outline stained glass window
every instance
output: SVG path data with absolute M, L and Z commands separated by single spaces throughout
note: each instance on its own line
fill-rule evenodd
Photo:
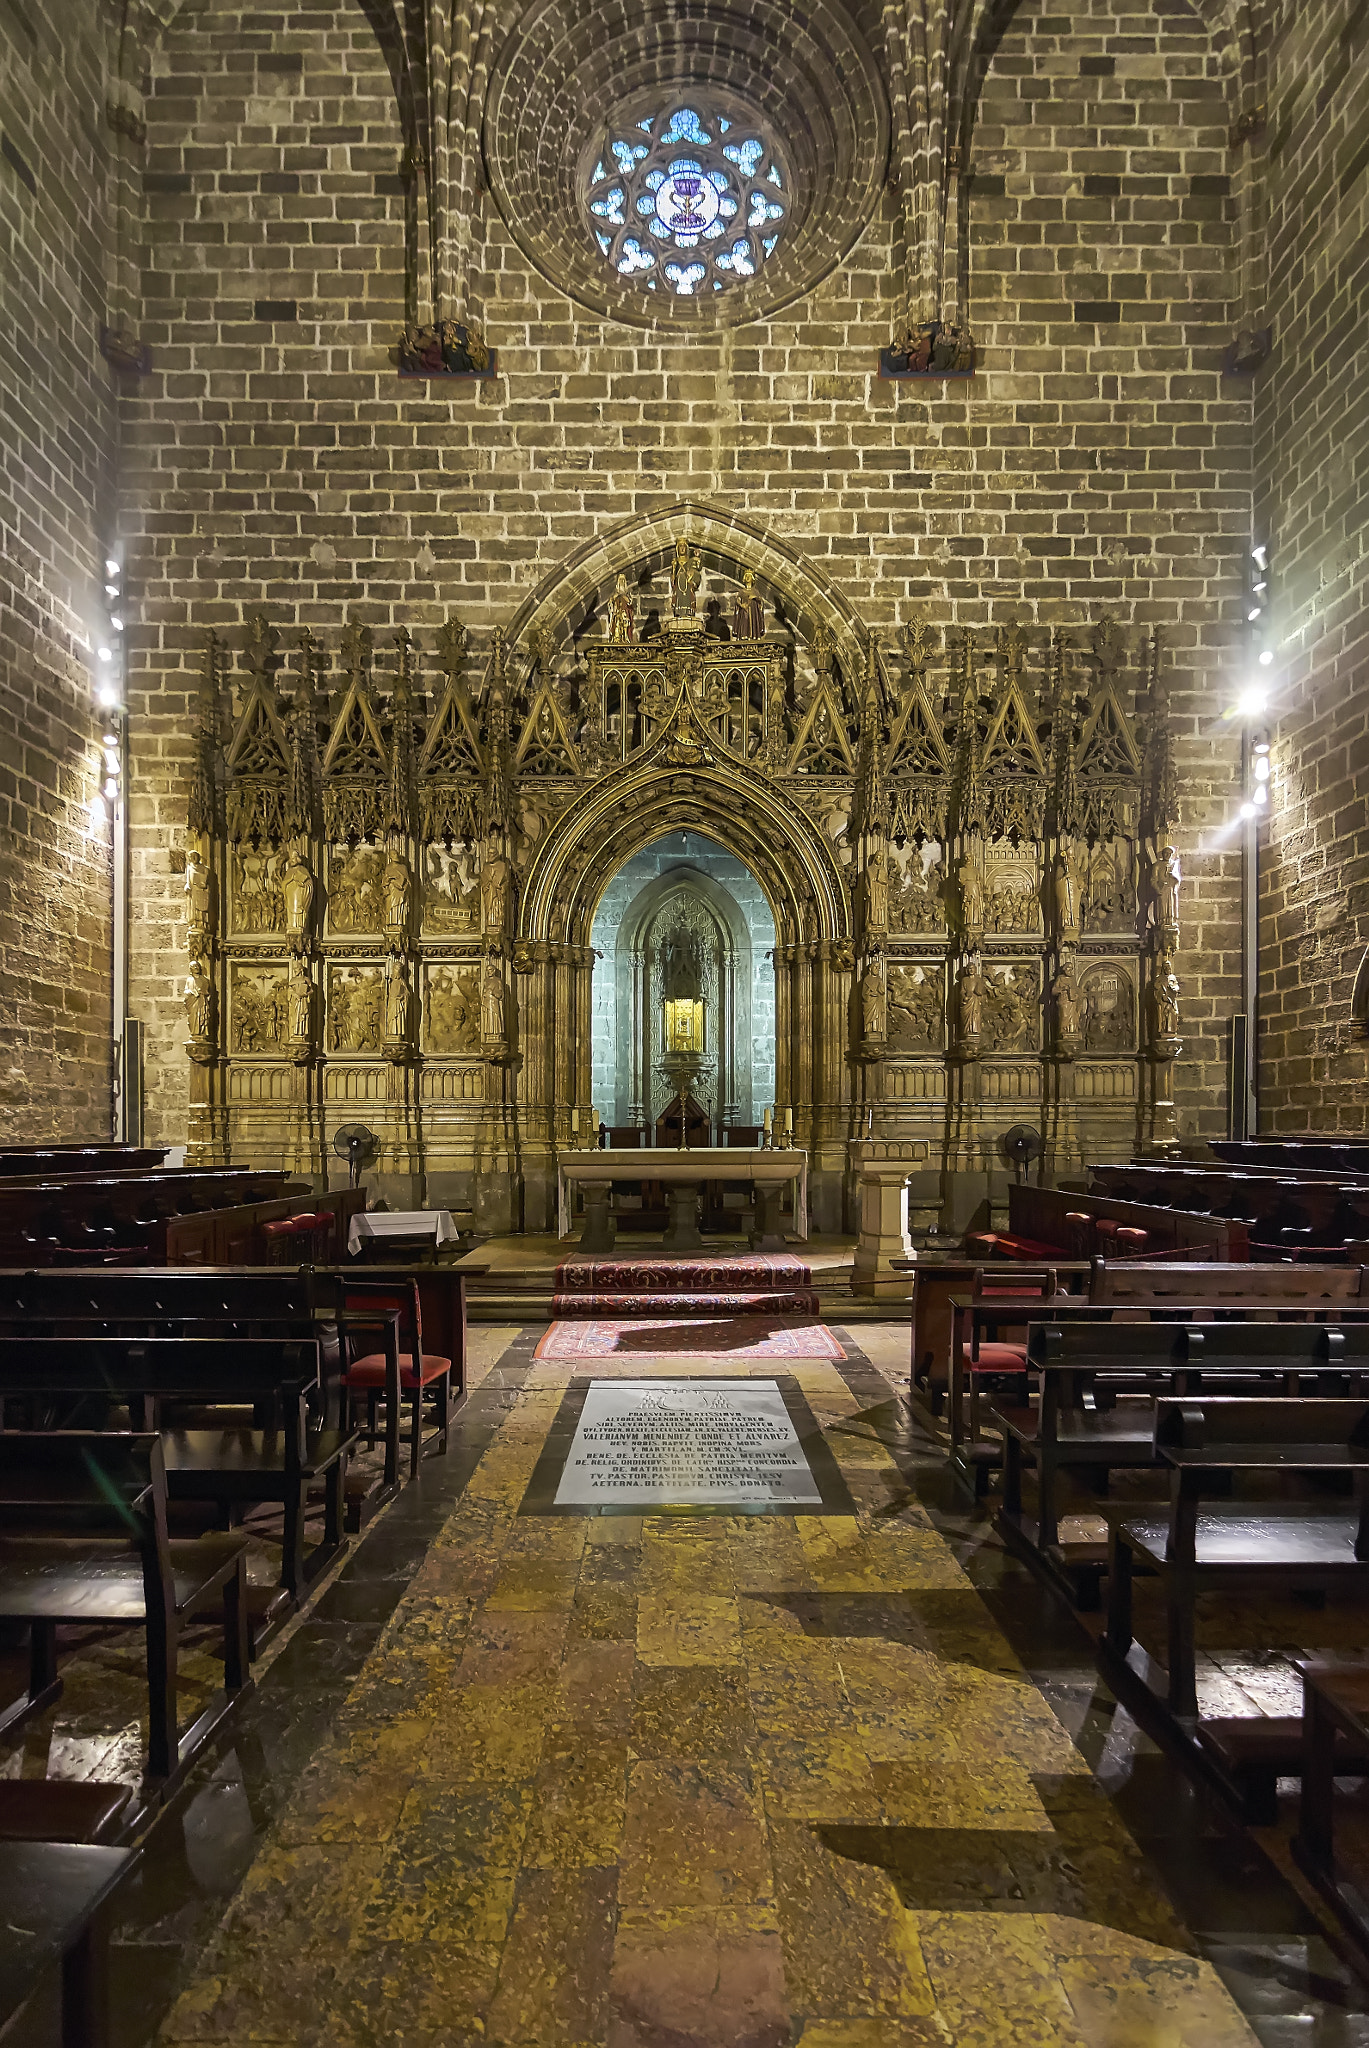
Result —
M 621 279 L 683 299 L 698 300 L 754 276 L 782 238 L 789 214 L 791 181 L 769 132 L 739 105 L 720 106 L 711 94 L 694 93 L 654 107 L 635 106 L 606 126 L 581 195 L 586 228 Z

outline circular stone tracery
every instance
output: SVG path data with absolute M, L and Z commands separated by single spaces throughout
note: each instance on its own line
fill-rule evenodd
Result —
M 650 291 L 692 297 L 725 290 L 755 276 L 778 245 L 788 220 L 791 177 L 766 121 L 734 100 L 692 93 L 674 104 L 636 104 L 608 123 L 604 140 L 582 181 L 582 204 L 590 234 L 614 272 Z
M 582 307 L 639 325 L 721 326 L 763 316 L 808 291 L 844 259 L 878 204 L 887 166 L 889 125 L 885 90 L 869 50 L 839 0 L 812 0 L 797 19 L 783 0 L 752 0 L 744 14 L 721 0 L 697 0 L 688 15 L 662 0 L 533 0 L 494 61 L 482 136 L 492 194 L 515 241 L 540 272 Z M 723 192 L 712 178 L 723 230 L 688 247 L 650 232 L 661 187 L 674 175 L 691 179 L 725 167 L 738 207 L 724 217 Z M 688 107 L 711 138 L 706 148 L 683 136 L 667 156 L 655 159 L 650 134 L 637 131 L 647 155 L 607 161 L 615 139 L 632 151 L 631 126 L 650 114 L 666 123 Z M 748 167 L 713 152 L 733 138 L 707 124 L 719 114 L 763 145 L 760 183 L 786 211 L 751 222 L 757 180 Z M 717 263 L 740 240 L 745 246 L 730 266 Z M 662 185 L 647 189 L 645 173 L 660 169 Z M 665 263 L 679 265 L 683 281 L 665 276 Z M 634 211 L 651 190 L 651 213 Z

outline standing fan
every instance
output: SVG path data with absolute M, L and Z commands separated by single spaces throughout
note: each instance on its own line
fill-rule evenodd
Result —
M 1042 1140 L 1039 1132 L 1033 1127 L 1020 1124 L 1011 1127 L 1002 1140 L 1004 1151 L 1015 1167 L 1019 1184 L 1025 1167 L 1041 1153 Z
M 334 1135 L 333 1149 L 338 1156 L 347 1160 L 350 1172 L 350 1184 L 354 1189 L 358 1186 L 361 1171 L 374 1157 L 378 1148 L 377 1136 L 365 1125 L 355 1124 L 340 1127 Z

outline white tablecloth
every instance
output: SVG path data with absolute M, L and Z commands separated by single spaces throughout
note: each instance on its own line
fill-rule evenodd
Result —
M 445 1210 L 403 1212 L 356 1212 L 351 1219 L 348 1238 L 348 1253 L 355 1254 L 363 1242 L 369 1239 L 389 1237 L 432 1237 L 438 1247 L 458 1241 L 459 1233 L 450 1212 Z

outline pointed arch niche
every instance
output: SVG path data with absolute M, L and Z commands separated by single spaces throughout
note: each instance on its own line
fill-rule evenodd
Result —
M 653 1126 L 670 1092 L 657 1067 L 662 1053 L 662 958 L 673 934 L 685 930 L 696 938 L 701 994 L 705 1003 L 706 1052 L 711 1071 L 704 1090 L 714 1127 L 758 1124 L 775 1097 L 775 922 L 764 891 L 750 869 L 708 834 L 684 830 L 667 833 L 629 858 L 607 884 L 593 919 L 592 1090 L 594 1105 L 607 1123 Z

